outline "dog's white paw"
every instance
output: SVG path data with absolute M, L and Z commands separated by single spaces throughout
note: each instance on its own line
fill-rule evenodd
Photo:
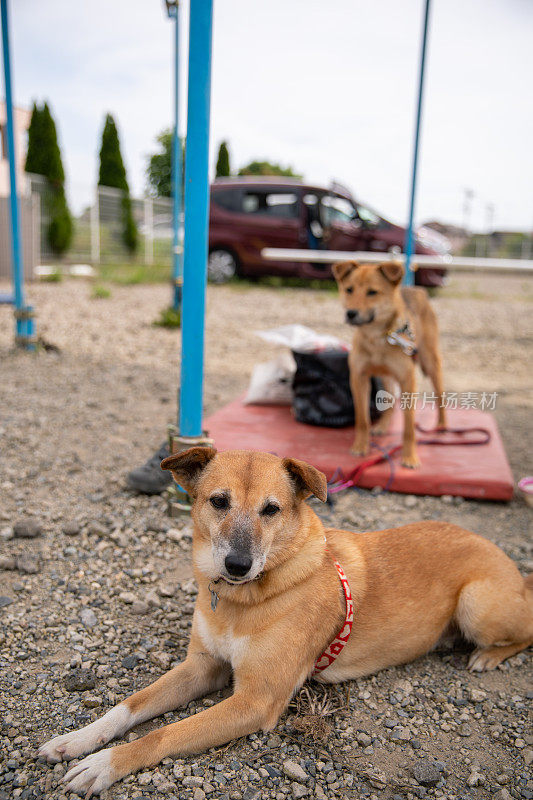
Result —
M 38 751 L 39 757 L 43 758 L 49 763 L 56 763 L 62 760 L 69 760 L 78 757 L 95 749 L 98 744 L 98 737 L 95 730 L 90 730 L 91 726 L 86 727 L 67 734 L 55 737 L 41 746 Z
M 70 760 L 91 752 L 103 744 L 107 744 L 111 739 L 124 733 L 132 724 L 133 718 L 126 706 L 121 704 L 112 709 L 99 719 L 83 728 L 54 738 L 41 746 L 38 751 L 39 757 L 50 763 L 56 763 L 62 760 Z
M 88 756 L 68 771 L 62 780 L 67 790 L 89 798 L 93 795 L 99 794 L 110 786 L 119 778 L 111 763 L 112 747 Z

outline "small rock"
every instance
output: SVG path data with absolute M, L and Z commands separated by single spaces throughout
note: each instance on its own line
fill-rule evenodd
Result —
M 16 566 L 16 562 L 15 558 L 11 556 L 4 555 L 0 557 L 0 570 L 15 570 Z
M 20 572 L 27 574 L 36 574 L 40 572 L 40 566 L 38 558 L 35 555 L 28 553 L 19 556 L 16 560 L 16 569 Z
M 404 503 L 407 508 L 412 508 L 416 506 L 418 502 L 418 500 L 416 496 L 412 495 L 407 495 L 404 499 Z
M 472 767 L 471 773 L 467 779 L 467 786 L 474 787 L 484 783 L 484 778 L 479 771 L 477 767 Z
M 70 671 L 67 675 L 64 681 L 65 689 L 70 692 L 77 691 L 83 691 L 93 689 L 96 684 L 96 678 L 94 674 L 90 669 L 78 668 Z
M 88 708 L 95 708 L 101 705 L 101 700 L 97 696 L 91 695 L 83 697 L 82 701 L 83 705 Z
M 309 794 L 309 789 L 305 786 L 301 785 L 300 783 L 294 782 L 291 785 L 292 793 L 293 797 L 297 800 Z
M 63 533 L 68 536 L 75 536 L 79 535 L 81 529 L 79 523 L 75 521 L 70 521 L 63 524 L 62 529 Z
M 434 762 L 423 759 L 415 764 L 413 771 L 414 778 L 420 785 L 428 787 L 436 786 L 440 780 L 440 770 Z
M 183 785 L 187 788 L 201 787 L 203 783 L 203 778 L 196 776 L 185 776 L 182 781 Z
M 442 495 L 441 497 L 441 501 L 446 504 L 452 504 L 453 502 L 453 496 L 449 495 Z
M 172 597 L 175 595 L 177 587 L 173 584 L 167 583 L 169 584 L 162 584 L 159 588 L 159 594 L 163 597 Z
M 0 541 L 8 541 L 14 538 L 14 531 L 12 527 L 7 526 L 7 527 L 2 528 L 0 531 Z
M 121 599 L 124 603 L 129 604 L 133 604 L 136 598 L 133 592 L 121 592 L 119 595 L 119 599 Z
M 166 521 L 160 521 L 156 519 L 150 519 L 146 521 L 145 527 L 145 531 L 149 532 L 164 533 L 168 531 L 169 525 Z
M 206 796 L 205 792 L 202 789 L 198 787 L 194 790 L 193 799 L 194 800 L 205 800 Z
M 109 530 L 101 523 L 96 520 L 93 520 L 88 524 L 87 529 L 88 533 L 98 536 L 100 539 L 106 536 Z
M 308 780 L 309 776 L 305 771 L 298 763 L 290 759 L 283 762 L 282 768 L 285 775 L 292 780 L 304 783 Z
M 6 607 L 10 605 L 13 601 L 13 599 L 7 596 L 0 596 L 0 608 Z
M 506 789 L 501 789 L 493 795 L 493 800 L 513 800 L 513 798 L 509 791 Z
M 143 772 L 138 775 L 136 780 L 138 784 L 142 786 L 146 786 L 150 784 L 152 780 L 152 773 L 148 772 Z
M 38 520 L 31 518 L 27 518 L 16 521 L 13 527 L 14 535 L 23 538 L 36 538 L 41 534 L 42 530 L 41 524 Z
M 525 748 L 522 753 L 522 756 L 526 765 L 526 766 L 530 766 L 533 762 L 533 749 L 529 748 Z
M 468 693 L 469 698 L 471 702 L 478 703 L 476 702 L 481 702 L 486 699 L 487 695 L 485 691 L 475 688 L 471 688 Z
M 150 661 L 162 669 L 167 670 L 169 669 L 172 660 L 172 656 L 168 653 L 164 652 L 151 652 L 150 655 Z
M 127 669 L 133 669 L 139 663 L 139 659 L 137 655 L 131 654 L 122 659 L 122 666 Z
M 132 613 L 138 615 L 143 615 L 149 612 L 149 606 L 147 602 L 139 600 L 135 600 L 132 604 L 131 609 Z
M 248 787 L 245 791 L 243 795 L 239 792 L 232 792 L 229 797 L 233 800 L 237 800 L 237 795 L 244 800 L 260 800 L 262 795 L 260 791 L 252 787 Z
M 81 621 L 86 628 L 93 628 L 97 623 L 97 618 L 93 610 L 89 608 L 83 608 L 80 614 Z
M 372 743 L 372 739 L 367 733 L 363 732 L 359 732 L 356 737 L 359 744 L 363 747 L 367 747 L 371 745 Z
M 160 608 L 161 606 L 161 601 L 158 595 L 155 590 L 151 590 L 145 594 L 145 599 L 149 606 Z

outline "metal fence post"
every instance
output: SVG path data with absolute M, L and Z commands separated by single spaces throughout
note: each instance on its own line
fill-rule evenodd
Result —
M 144 208 L 145 246 L 145 264 L 151 266 L 154 262 L 154 232 L 153 209 L 153 199 L 148 196 L 143 199 Z
M 202 430 L 205 300 L 207 269 L 209 198 L 208 157 L 209 145 L 212 26 L 213 0 L 191 0 L 190 11 L 188 97 L 187 142 L 187 154 L 185 166 L 185 239 L 182 332 L 181 386 L 179 422 L 180 435 L 190 437 L 201 436 Z
M 93 205 L 91 206 L 90 213 L 90 224 L 91 246 L 91 259 L 94 264 L 100 264 L 100 232 L 99 209 L 99 187 L 97 186 L 96 188 Z

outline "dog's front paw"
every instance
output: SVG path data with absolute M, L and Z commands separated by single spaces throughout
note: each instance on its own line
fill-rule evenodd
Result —
M 93 795 L 99 794 L 113 784 L 120 777 L 112 766 L 111 761 L 112 747 L 88 756 L 68 771 L 62 780 L 66 785 L 66 790 L 89 798 Z
M 49 763 L 56 763 L 63 760 L 71 760 L 94 750 L 98 743 L 98 740 L 95 732 L 90 730 L 90 726 L 86 727 L 54 738 L 44 744 L 39 748 L 38 755 Z
M 401 462 L 402 466 L 412 469 L 420 468 L 421 463 L 416 453 L 412 453 L 402 454 Z
M 357 457 L 361 457 L 367 455 L 369 448 L 369 444 L 367 439 L 356 438 L 351 446 L 350 451 L 353 455 Z

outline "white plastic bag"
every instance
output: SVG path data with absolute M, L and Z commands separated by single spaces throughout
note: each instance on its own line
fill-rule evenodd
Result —
M 272 361 L 258 364 L 254 366 L 248 390 L 244 400 L 244 404 L 257 405 L 292 405 L 293 396 L 292 387 L 292 381 L 295 369 L 294 361 L 290 353 L 284 352 Z
M 284 345 L 292 350 L 299 352 L 315 352 L 328 349 L 349 351 L 350 347 L 347 343 L 331 335 L 320 334 L 305 326 L 298 324 L 291 324 L 272 329 L 265 331 L 256 331 L 256 334 L 265 341 L 274 344 Z

